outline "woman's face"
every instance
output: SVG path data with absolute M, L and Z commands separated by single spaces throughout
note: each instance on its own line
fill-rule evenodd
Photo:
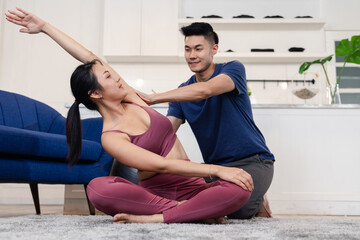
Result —
M 103 89 L 100 93 L 101 97 L 102 100 L 115 101 L 122 101 L 128 93 L 126 89 L 124 87 L 124 80 L 119 77 L 117 78 L 110 73 L 108 69 L 104 66 L 99 63 L 96 63 L 92 68 L 93 72 L 97 78 L 98 81 L 100 85 L 101 85 Z

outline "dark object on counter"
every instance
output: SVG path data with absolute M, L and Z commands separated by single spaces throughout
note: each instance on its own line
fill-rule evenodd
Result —
M 265 49 L 262 49 L 255 48 L 251 49 L 251 52 L 274 52 L 274 49 L 269 48 Z
M 297 16 L 294 18 L 314 18 L 311 16 Z
M 278 15 L 275 15 L 271 16 L 266 16 L 263 18 L 285 18 L 282 16 Z
M 233 16 L 233 18 L 254 18 L 254 16 L 242 14 L 243 15 Z
M 193 19 L 195 17 L 190 16 L 185 17 L 188 19 Z
M 292 47 L 287 50 L 290 52 L 303 52 L 305 49 L 301 47 Z
M 221 16 L 215 15 L 210 15 L 206 16 L 202 16 L 201 18 L 223 18 Z
M 235 52 L 231 49 L 229 49 L 224 52 Z

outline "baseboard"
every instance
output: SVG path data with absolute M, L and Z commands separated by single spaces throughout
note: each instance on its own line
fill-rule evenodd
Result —
M 271 209 L 274 214 L 282 214 L 286 215 L 290 214 L 299 215 L 349 215 L 347 216 L 353 215 L 360 216 L 360 202 L 352 202 L 338 201 L 340 202 L 332 201 L 273 201 L 269 200 Z
M 336 192 L 285 192 L 277 194 L 273 192 L 269 192 L 268 197 L 270 204 L 271 209 L 274 214 L 293 214 L 316 215 L 360 215 L 360 194 L 355 194 Z

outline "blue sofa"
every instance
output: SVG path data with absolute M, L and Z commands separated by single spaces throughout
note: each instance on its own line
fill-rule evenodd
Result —
M 82 120 L 83 134 L 83 139 L 82 150 L 79 162 L 70 169 L 65 159 L 68 152 L 68 147 L 66 143 L 65 128 L 65 118 L 55 110 L 47 105 L 27 97 L 17 94 L 0 90 L 0 182 L 5 183 L 29 183 L 32 193 L 37 214 L 40 214 L 40 207 L 38 193 L 38 183 L 55 184 L 83 184 L 85 188 L 89 181 L 96 177 L 109 175 L 113 162 L 113 158 L 104 151 L 101 145 L 100 140 L 102 128 L 102 118 L 95 118 Z M 95 213 L 95 210 L 88 200 L 91 215 Z

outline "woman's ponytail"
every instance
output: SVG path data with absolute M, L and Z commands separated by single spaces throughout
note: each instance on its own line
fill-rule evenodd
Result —
M 78 162 L 81 153 L 82 141 L 82 131 L 79 107 L 80 102 L 87 108 L 91 110 L 98 110 L 98 106 L 90 97 L 91 93 L 97 90 L 102 91 L 102 88 L 97 79 L 95 75 L 92 71 L 92 67 L 97 63 L 102 64 L 101 61 L 95 59 L 95 60 L 81 65 L 76 68 L 71 77 L 70 81 L 72 93 L 76 100 L 69 110 L 66 122 L 66 129 L 67 143 L 69 147 L 69 152 L 67 157 L 70 167 L 71 167 Z
M 68 112 L 66 123 L 66 133 L 67 143 L 69 147 L 69 151 L 67 157 L 67 161 L 69 162 L 69 166 L 72 167 L 77 162 L 79 158 L 81 153 L 82 143 L 82 129 L 79 108 L 79 104 L 80 104 L 76 99 L 75 101 L 71 107 Z

